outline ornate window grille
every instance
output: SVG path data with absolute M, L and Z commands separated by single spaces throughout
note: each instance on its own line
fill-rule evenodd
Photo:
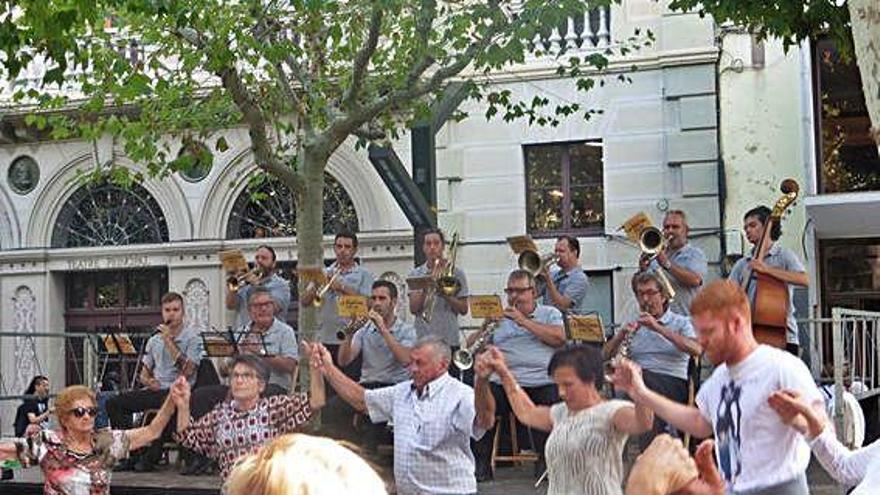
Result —
M 235 202 L 228 222 L 226 235 L 227 239 L 273 237 L 288 237 L 296 235 L 296 205 L 295 198 L 291 191 L 278 180 L 274 178 L 268 178 L 247 186 L 239 195 Z M 343 186 L 329 174 L 325 174 L 323 234 L 330 235 L 342 229 L 358 232 L 358 217 L 352 201 Z
M 56 221 L 52 238 L 52 247 L 110 246 L 167 242 L 169 238 L 167 224 L 162 210 L 157 202 L 148 191 L 138 184 L 134 184 L 127 188 L 108 182 L 82 186 L 67 200 Z

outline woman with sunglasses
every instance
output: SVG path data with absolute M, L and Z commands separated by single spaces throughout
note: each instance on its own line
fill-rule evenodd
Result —
M 85 386 L 77 385 L 64 388 L 55 399 L 55 412 L 61 427 L 58 431 L 42 430 L 28 437 L 0 443 L 0 460 L 17 459 L 26 467 L 37 463 L 43 471 L 44 481 L 44 495 L 76 495 L 86 493 L 93 495 L 109 494 L 111 471 L 117 462 L 128 457 L 130 451 L 143 447 L 158 438 L 174 412 L 174 405 L 169 395 L 152 422 L 147 426 L 129 430 L 95 430 L 95 421 L 98 411 L 95 393 Z

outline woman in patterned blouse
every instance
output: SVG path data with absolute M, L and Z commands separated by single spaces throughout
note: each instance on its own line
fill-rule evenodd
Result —
M 44 474 L 44 495 L 109 495 L 110 477 L 113 466 L 120 460 L 128 457 L 130 451 L 145 446 L 158 438 L 174 412 L 174 405 L 169 397 L 165 402 L 152 422 L 147 426 L 129 430 L 104 430 L 96 433 L 94 426 L 98 410 L 95 393 L 85 386 L 77 385 L 64 388 L 56 398 L 55 409 L 60 425 L 60 431 L 40 430 L 28 437 L 0 444 L 0 460 L 17 459 L 25 466 L 38 463 Z M 187 383 L 182 377 L 177 383 Z
M 323 407 L 325 401 L 323 376 L 314 363 L 310 367 L 310 393 L 262 397 L 269 378 L 269 370 L 260 357 L 248 354 L 240 354 L 232 359 L 230 378 L 230 392 L 233 399 L 221 403 L 208 413 L 197 420 L 192 421 L 189 412 L 189 387 L 187 383 L 176 384 L 170 393 L 178 408 L 176 437 L 182 445 L 216 461 L 224 481 L 239 458 L 255 452 L 278 436 L 292 432 L 310 420 L 313 412 Z

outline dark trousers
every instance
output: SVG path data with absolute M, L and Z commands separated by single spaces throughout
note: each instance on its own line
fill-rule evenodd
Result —
M 322 410 L 322 434 L 336 439 L 349 441 L 358 444 L 369 452 L 375 452 L 378 444 L 387 443 L 390 437 L 386 422 L 374 423 L 370 420 L 369 415 L 359 413 L 338 395 L 329 400 Z M 376 389 L 394 385 L 390 383 L 365 383 L 360 385 L 366 389 Z M 356 429 L 354 422 L 357 414 L 359 425 Z
M 168 393 L 168 389 L 152 390 L 144 389 L 126 392 L 109 398 L 106 402 L 106 412 L 111 424 L 114 429 L 132 429 L 132 414 L 154 409 L 160 409 Z M 173 417 L 166 426 L 160 438 L 150 444 L 143 453 L 149 462 L 156 462 L 161 454 L 161 448 L 164 441 L 170 439 L 177 420 Z
M 489 472 L 495 428 L 506 428 L 506 418 L 512 409 L 502 386 L 498 384 L 491 383 L 491 391 L 496 403 L 496 410 L 495 415 L 502 418 L 501 423 L 496 422 L 495 426 L 487 432 L 479 441 L 473 442 L 473 448 L 476 464 L 477 473 L 485 473 Z M 555 384 L 522 388 L 536 405 L 551 405 L 559 401 L 558 391 Z M 525 429 L 525 442 L 517 442 L 521 445 L 529 445 L 543 460 L 545 443 L 550 433 L 521 426 L 520 430 Z
M 678 403 L 686 404 L 688 400 L 688 390 L 687 381 L 677 377 L 653 372 L 644 369 L 642 373 L 644 384 L 651 390 Z M 652 430 L 637 437 L 642 451 L 646 449 L 657 435 L 664 433 L 668 433 L 674 436 L 680 435 L 674 428 L 655 414 Z

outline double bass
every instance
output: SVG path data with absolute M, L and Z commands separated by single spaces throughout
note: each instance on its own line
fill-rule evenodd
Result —
M 754 272 L 747 267 L 742 282 L 743 289 L 747 291 L 750 283 L 755 283 L 755 294 L 752 306 L 752 327 L 754 336 L 758 342 L 785 349 L 786 344 L 787 322 L 789 306 L 789 297 L 788 284 L 766 274 Z M 799 191 L 799 186 L 794 179 L 784 179 L 779 188 L 783 194 L 776 202 L 765 224 L 761 238 L 755 247 L 753 259 L 764 260 L 772 243 L 771 234 L 774 225 L 781 222 L 782 217 L 790 206 L 796 201 Z

